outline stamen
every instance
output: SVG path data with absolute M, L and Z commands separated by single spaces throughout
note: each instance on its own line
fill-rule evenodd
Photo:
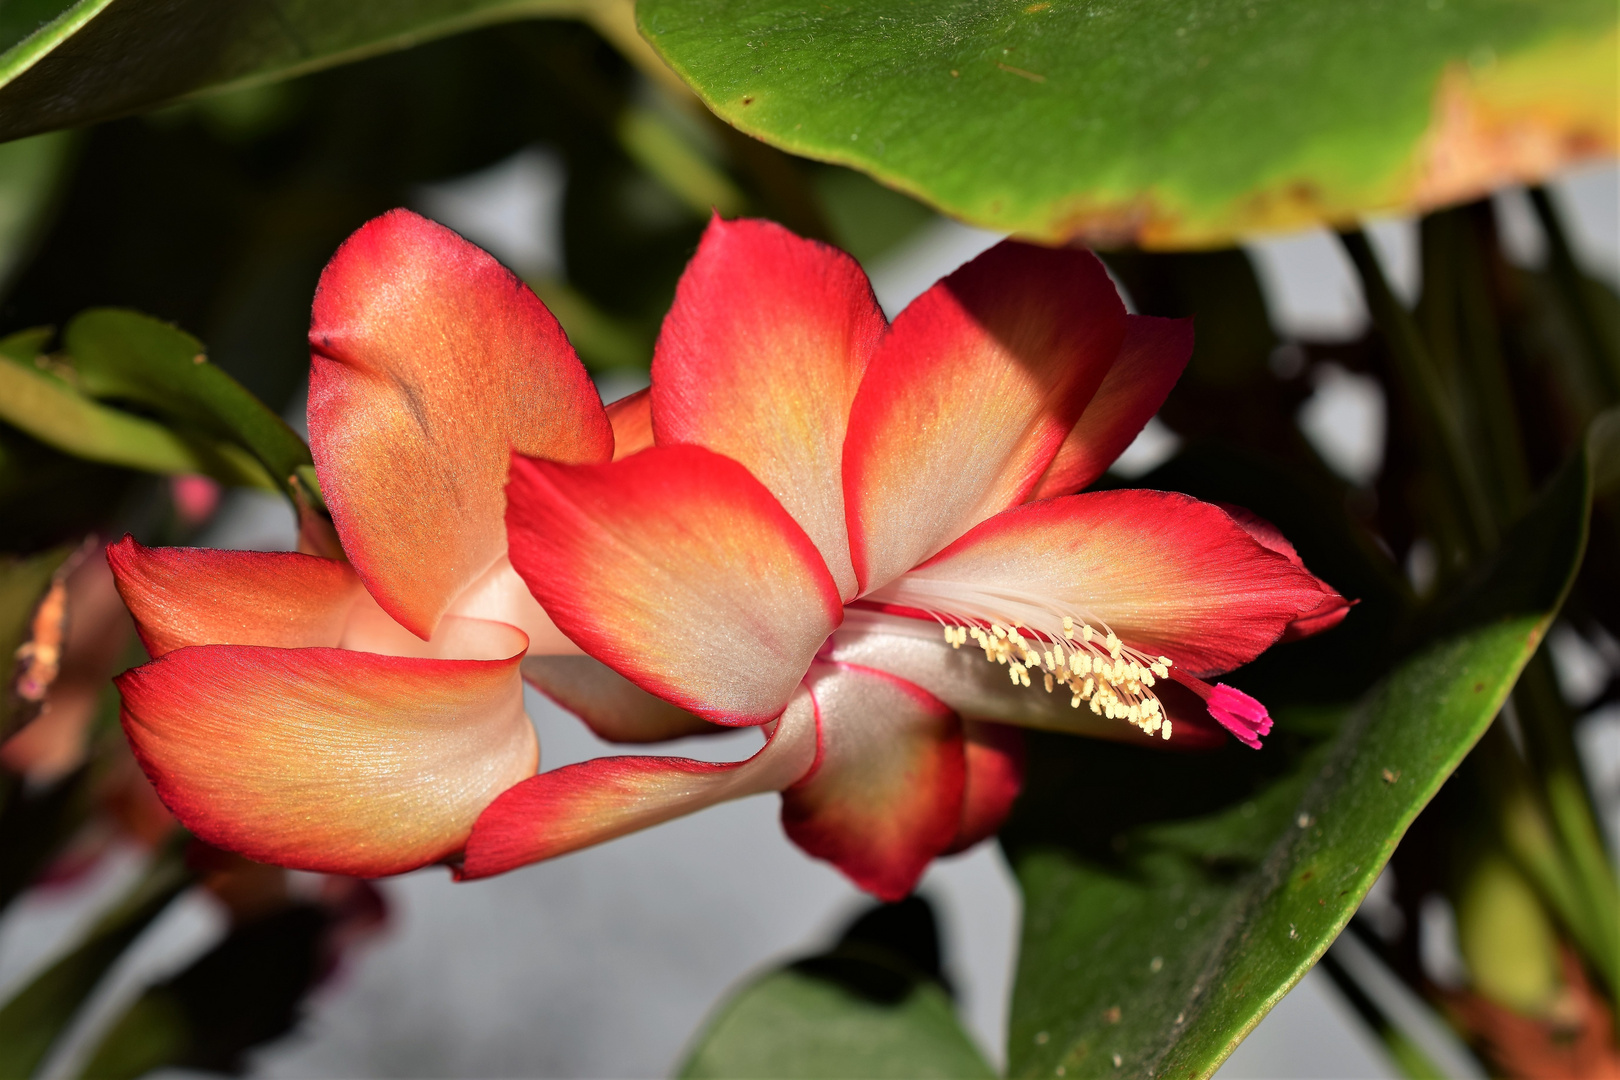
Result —
M 1009 681 L 1019 687 L 1034 688 L 1036 671 L 1047 694 L 1066 688 L 1072 709 L 1087 703 L 1094 714 L 1131 723 L 1147 733 L 1168 737 L 1168 718 L 1153 688 L 1159 681 L 1180 676 L 1168 657 L 1149 655 L 1126 644 L 1115 631 L 1089 612 L 1063 601 L 1013 590 L 937 582 L 908 576 L 872 596 L 873 604 L 892 604 L 910 614 L 931 616 L 941 623 L 945 640 L 953 649 L 972 641 L 988 661 L 1006 667 Z

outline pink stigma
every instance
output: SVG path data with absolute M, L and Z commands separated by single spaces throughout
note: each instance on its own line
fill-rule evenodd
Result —
M 1221 683 L 1215 686 L 1207 696 L 1206 701 L 1209 714 L 1244 744 L 1256 749 L 1261 747 L 1260 737 L 1269 734 L 1273 726 L 1273 722 L 1264 706 L 1254 698 Z

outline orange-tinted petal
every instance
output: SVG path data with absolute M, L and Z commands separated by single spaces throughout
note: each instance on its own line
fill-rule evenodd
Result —
M 991 249 L 931 288 L 900 314 L 879 347 L 853 405 L 842 463 L 852 559 L 863 593 L 881 586 L 945 546 L 977 523 L 1022 500 L 1031 492 L 1106 374 L 1125 334 L 1126 311 L 1099 261 L 1087 251 L 1043 249 L 1009 240 Z
M 529 779 L 502 794 L 477 821 L 458 876 L 465 879 L 485 877 L 622 836 L 728 800 L 787 787 L 806 772 L 816 756 L 816 723 L 808 694 L 801 689 L 770 733 L 765 748 L 741 763 L 719 764 L 672 757 L 608 757 L 560 768 Z
M 107 560 L 148 652 L 155 657 L 188 645 L 234 644 L 286 648 L 339 645 L 350 613 L 364 592 L 359 580 L 346 563 L 292 552 L 263 552 L 186 548 L 147 548 L 127 537 L 107 548 Z
M 399 873 L 446 857 L 461 849 L 478 814 L 502 791 L 532 773 L 539 757 L 533 729 L 524 712 L 518 666 L 524 646 L 521 633 L 506 626 L 449 617 L 434 640 L 440 654 L 474 659 L 404 658 L 326 648 L 286 649 L 221 644 L 179 649 L 119 677 L 125 733 L 150 780 L 175 816 L 202 839 L 259 861 L 307 870 L 363 876 Z
M 641 687 L 709 721 L 732 724 L 764 722 L 780 714 L 820 645 L 843 616 L 837 588 L 809 537 L 760 483 L 736 462 L 694 445 L 653 448 L 613 464 L 570 466 L 514 456 L 508 516 L 512 563 L 555 622 L 579 646 Z
M 606 406 L 606 413 L 612 427 L 614 438 L 613 460 L 618 460 L 654 446 L 651 411 L 650 387 L 623 397 Z
M 599 738 L 618 743 L 651 743 L 700 734 L 720 733 L 728 729 L 714 725 L 644 690 L 597 660 L 582 655 L 570 656 L 529 656 L 521 667 L 526 680 L 567 711 L 580 718 Z
M 1077 492 L 1099 478 L 1136 437 L 1166 399 L 1189 359 L 1194 345 L 1193 320 L 1130 315 L 1117 358 L 1029 498 L 1035 500 Z
M 503 492 L 510 450 L 571 462 L 606 461 L 612 453 L 612 430 L 593 387 L 554 317 L 521 281 L 487 254 L 447 229 L 402 209 L 368 222 L 342 245 L 322 274 L 314 300 L 309 418 L 311 445 L 322 491 L 350 561 L 384 611 L 425 639 L 459 592 L 485 572 L 505 551 Z
M 966 768 L 961 723 L 948 707 L 921 689 L 888 673 L 849 665 L 817 663 L 807 680 L 814 697 L 822 750 L 813 773 L 783 792 L 782 820 L 786 832 L 805 852 L 833 863 L 859 887 L 888 902 L 907 896 L 932 859 L 950 847 L 961 825 Z
M 856 593 L 846 531 L 841 461 L 850 406 L 885 323 L 865 275 L 854 259 L 830 246 L 798 237 L 776 223 L 759 220 L 724 221 L 715 216 L 680 282 L 674 303 L 663 325 L 652 365 L 653 424 L 659 444 L 699 444 L 744 464 L 799 523 L 817 546 L 846 600 Z
M 1317 611 L 1330 589 L 1302 568 L 1256 541 L 1220 507 L 1169 491 L 1115 490 L 1068 496 L 1022 505 L 988 520 L 928 562 L 874 595 L 873 599 L 905 608 L 1023 626 L 1056 641 L 1062 634 L 1057 621 L 1067 613 L 1101 631 L 1111 629 L 1127 645 L 1150 655 L 1167 654 L 1177 666 L 1196 675 L 1224 672 L 1249 661 L 1276 641 L 1297 617 Z

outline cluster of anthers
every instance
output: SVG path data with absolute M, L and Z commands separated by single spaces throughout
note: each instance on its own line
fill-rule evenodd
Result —
M 1007 666 L 1013 684 L 1032 687 L 1031 669 L 1042 671 L 1045 692 L 1053 693 L 1060 684 L 1071 693 L 1070 706 L 1077 709 L 1086 701 L 1093 713 L 1130 722 L 1150 735 L 1157 733 L 1167 740 L 1171 737 L 1172 724 L 1152 688 L 1157 680 L 1168 678 L 1172 661 L 1167 657 L 1150 658 L 1126 647 L 1112 631 L 1100 635 L 1091 625 L 1064 616 L 1061 637 L 1054 641 L 1024 636 L 1025 627 L 992 622 L 987 629 L 977 625 L 945 625 L 945 640 L 955 649 L 971 640 L 983 650 L 987 660 Z

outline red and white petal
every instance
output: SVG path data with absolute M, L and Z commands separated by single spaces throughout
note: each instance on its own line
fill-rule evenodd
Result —
M 606 406 L 606 413 L 612 427 L 614 438 L 613 460 L 619 460 L 637 453 L 654 445 L 651 410 L 651 392 L 649 387 L 625 396 Z
M 994 835 L 1009 814 L 1023 784 L 1025 751 L 1023 734 L 1019 729 L 1005 725 L 964 718 L 965 783 L 961 818 L 957 833 L 946 854 L 965 850 Z
M 512 566 L 508 555 L 503 555 L 494 565 L 464 590 L 452 604 L 446 614 L 506 623 L 522 630 L 529 639 L 528 655 L 532 656 L 579 655 L 580 649 L 553 622 Z
M 502 794 L 478 819 L 457 876 L 463 879 L 486 877 L 635 832 L 722 802 L 789 786 L 811 767 L 818 750 L 814 709 L 807 692 L 801 689 L 769 732 L 766 747 L 742 763 L 719 764 L 671 757 L 607 757 L 571 765 L 532 777 Z
M 343 562 L 290 552 L 263 552 L 186 548 L 148 548 L 127 536 L 105 550 L 118 587 L 148 651 L 154 658 L 187 645 L 235 644 L 288 648 L 339 645 L 352 609 L 365 593 L 355 573 Z
M 957 649 L 946 644 L 934 622 L 930 621 L 852 611 L 843 628 L 835 633 L 825 656 L 834 661 L 881 669 L 922 688 L 961 715 L 1012 725 L 1168 749 L 1194 749 L 1224 742 L 1224 737 L 1207 726 L 1200 732 L 1191 727 L 1183 729 L 1178 715 L 1170 743 L 1127 722 L 1092 712 L 1084 703 L 1078 709 L 1070 706 L 1071 695 L 1061 690 L 1048 694 L 1038 682 L 1028 689 L 1009 680 L 1008 668 L 986 660 L 982 651 L 970 645 Z M 1203 704 L 1188 690 L 1191 712 L 1202 715 Z
M 1193 320 L 1130 315 L 1120 351 L 1102 382 L 1030 496 L 1031 501 L 1077 492 L 1098 479 L 1130 444 L 1163 403 L 1190 359 L 1194 343 Z
M 1177 666 L 1197 675 L 1227 671 L 1250 660 L 1279 639 L 1294 619 L 1317 610 L 1327 587 L 1307 571 L 1257 542 L 1221 508 L 1177 493 L 1141 490 L 1114 490 L 1067 496 L 1019 506 L 983 523 L 927 563 L 873 595 L 872 599 L 901 607 L 1027 627 L 1056 641 L 1063 613 L 1117 634 L 1126 644 L 1151 656 L 1167 654 Z
M 884 671 L 841 664 L 816 664 L 807 681 L 815 701 L 821 744 L 818 764 L 808 777 L 783 792 L 782 818 L 785 831 L 805 852 L 833 863 L 858 886 L 886 902 L 908 895 L 932 859 L 950 848 L 962 825 L 966 766 L 961 723 L 953 711 L 924 690 Z
M 508 516 L 512 563 L 559 628 L 585 651 L 648 691 L 714 723 L 758 724 L 776 717 L 792 696 L 817 649 L 843 616 L 839 593 L 817 550 L 801 527 L 742 465 L 699 446 L 656 447 L 613 464 L 572 466 L 513 456 Z
M 853 404 L 843 458 L 843 475 L 852 560 L 862 593 L 878 588 L 933 554 L 979 522 L 1025 499 L 1047 468 L 1109 369 L 1125 333 L 1126 311 L 1099 261 L 1091 253 L 1072 249 L 1050 250 L 1008 240 L 984 253 L 931 288 L 900 314 L 881 343 Z
M 1344 620 L 1354 603 L 1324 584 L 1322 597 L 1317 607 L 1296 618 L 1284 633 L 1281 640 L 1286 641 L 1298 640 L 1330 629 Z M 1294 547 L 1274 524 L 1243 507 L 1221 502 L 1220 506 L 1258 542 L 1268 549 L 1284 556 L 1294 565 L 1303 569 L 1305 565 Z
M 367 877 L 403 872 L 444 858 L 462 849 L 477 817 L 497 794 L 534 772 L 539 757 L 534 731 L 523 709 L 519 663 L 525 646 L 521 633 L 510 627 L 449 617 L 437 640 L 443 658 L 392 657 L 327 648 L 285 649 L 220 644 L 180 649 L 118 677 L 125 731 L 141 765 L 171 812 L 200 838 L 256 860 L 300 869 Z
M 725 221 L 715 216 L 680 281 L 673 306 L 663 324 L 652 365 L 653 425 L 659 445 L 697 444 L 737 460 L 752 472 L 806 531 L 823 556 L 845 600 L 856 594 L 846 529 L 841 460 L 851 404 L 886 323 L 864 272 L 852 257 L 825 244 L 800 238 L 774 222 L 754 220 Z
M 511 450 L 568 462 L 606 461 L 612 453 L 612 431 L 596 392 L 555 318 L 518 278 L 485 252 L 443 227 L 402 209 L 370 221 L 344 243 L 324 270 L 315 295 L 311 330 L 312 366 L 309 406 L 311 447 L 325 500 L 352 565 L 386 612 L 420 637 L 427 638 L 456 595 L 486 571 L 505 551 L 503 488 Z
M 708 722 L 645 691 L 597 660 L 582 655 L 570 656 L 529 656 L 522 665 L 524 678 L 561 707 L 578 717 L 600 738 L 617 743 L 648 743 L 729 730 Z

